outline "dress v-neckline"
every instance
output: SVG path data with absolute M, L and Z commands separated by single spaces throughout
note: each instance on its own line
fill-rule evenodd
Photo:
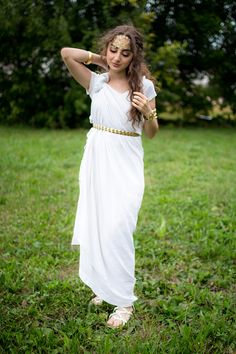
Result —
M 112 87 L 112 86 L 107 83 L 106 84 L 107 86 L 111 88 L 111 89 L 117 93 L 122 95 L 128 92 L 130 91 L 128 90 L 121 92 L 120 92 Z

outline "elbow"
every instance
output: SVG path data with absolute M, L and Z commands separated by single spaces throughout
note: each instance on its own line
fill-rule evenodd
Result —
M 68 48 L 64 47 L 63 47 L 60 52 L 62 58 L 65 59 L 68 57 Z
M 149 139 L 153 139 L 155 137 L 156 133 L 153 133 L 148 136 Z

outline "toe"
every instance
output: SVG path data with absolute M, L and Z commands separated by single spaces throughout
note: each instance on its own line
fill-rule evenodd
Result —
M 114 327 L 118 327 L 122 325 L 122 321 L 119 320 L 115 320 L 113 324 Z
M 107 322 L 108 325 L 113 325 L 114 321 L 111 317 Z
M 114 328 L 118 327 L 122 325 L 122 321 L 118 320 L 110 319 L 107 323 L 108 325 L 113 327 Z

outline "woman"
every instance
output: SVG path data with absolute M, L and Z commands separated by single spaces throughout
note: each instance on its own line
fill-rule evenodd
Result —
M 113 313 L 109 315 L 107 326 L 115 328 L 124 325 L 130 317 L 134 309 L 133 304 L 138 298 L 134 295 L 135 275 L 135 253 L 133 241 L 133 233 L 135 229 L 144 191 L 144 176 L 143 153 L 141 135 L 142 129 L 149 138 L 153 138 L 158 129 L 158 125 L 155 107 L 155 99 L 156 93 L 153 82 L 149 79 L 150 75 L 143 58 L 143 40 L 137 29 L 132 26 L 122 25 L 107 32 L 102 38 L 102 50 L 100 54 L 92 53 L 82 49 L 68 48 L 62 48 L 61 55 L 68 69 L 76 81 L 85 88 L 91 99 L 91 108 L 90 121 L 93 125 L 88 133 L 80 168 L 79 178 L 80 192 L 74 229 L 72 245 L 80 245 L 80 256 L 79 275 L 82 281 L 92 289 L 95 296 L 91 301 L 94 305 L 99 305 L 104 301 L 115 306 Z M 91 62 L 106 70 L 100 74 L 92 71 L 87 67 Z

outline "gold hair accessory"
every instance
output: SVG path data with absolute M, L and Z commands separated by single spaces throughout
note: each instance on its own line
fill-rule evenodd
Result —
M 125 35 L 117 35 L 113 41 L 112 44 L 113 45 L 118 48 L 124 50 L 130 50 L 130 41 L 129 37 L 128 37 Z
M 92 54 L 89 50 L 88 54 L 89 52 L 88 60 L 85 62 L 83 63 L 86 65 L 88 65 L 92 63 Z
M 150 121 L 155 120 L 153 119 L 157 119 L 157 115 L 156 108 L 155 108 L 151 111 L 152 112 L 147 115 L 149 116 L 144 116 L 144 119 Z

